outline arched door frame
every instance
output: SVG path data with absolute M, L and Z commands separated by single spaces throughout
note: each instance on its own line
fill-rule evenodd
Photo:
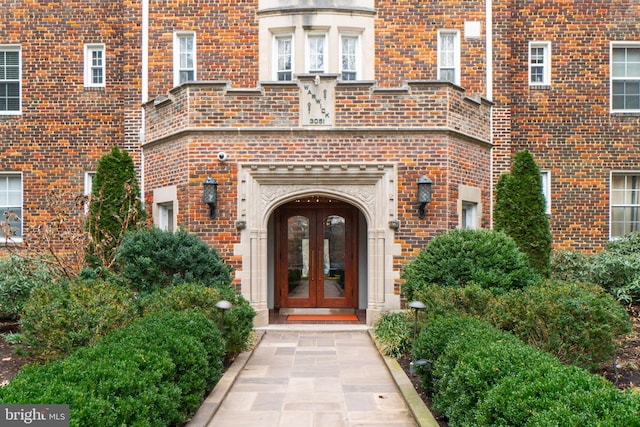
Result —
M 368 266 L 367 289 L 367 323 L 372 324 L 383 310 L 400 309 L 400 297 L 394 293 L 394 284 L 400 273 L 393 270 L 393 257 L 400 254 L 400 245 L 394 244 L 394 234 L 397 227 L 397 176 L 395 164 L 365 163 L 282 163 L 270 164 L 254 163 L 239 164 L 238 175 L 238 217 L 236 224 L 241 234 L 240 243 L 236 245 L 234 253 L 242 259 L 242 268 L 235 273 L 241 284 L 241 292 L 257 312 L 255 326 L 268 326 L 268 224 L 270 218 L 279 206 L 306 195 L 316 195 L 338 199 L 357 207 L 365 218 L 367 225 L 367 262 Z

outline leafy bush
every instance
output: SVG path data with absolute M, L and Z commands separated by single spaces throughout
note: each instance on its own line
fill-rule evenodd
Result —
M 405 267 L 402 276 L 406 281 L 402 290 L 409 301 L 415 299 L 416 292 L 431 284 L 437 284 L 442 286 L 461 287 L 474 283 L 495 293 L 503 293 L 511 289 L 524 287 L 539 281 L 539 276 L 529 265 L 525 255 L 519 250 L 513 239 L 503 233 L 487 230 L 479 230 L 459 229 L 446 232 L 434 238 L 419 254 L 413 262 Z
M 589 256 L 575 251 L 560 251 L 554 254 L 551 263 L 553 277 L 557 279 L 592 283 L 602 287 L 622 302 L 629 303 L 640 300 L 640 232 L 633 232 L 609 243 L 602 252 Z
M 614 354 L 616 340 L 632 330 L 626 311 L 614 298 L 595 285 L 587 285 L 568 282 L 550 282 L 540 286 L 534 286 L 521 290 L 515 290 L 496 298 L 487 311 L 489 319 L 494 326 L 513 333 L 525 342 L 554 355 L 564 362 L 590 369 L 595 368 L 603 361 L 611 360 Z
M 109 335 L 94 346 L 81 349 L 65 359 L 45 365 L 26 366 L 10 384 L 0 389 L 0 401 L 4 404 L 16 403 L 48 404 L 65 403 L 70 405 L 70 425 L 105 427 L 116 425 L 141 425 L 158 426 L 181 425 L 198 405 L 207 389 L 212 387 L 221 376 L 223 345 L 218 329 L 200 313 L 181 313 L 169 312 L 144 318 Z
M 29 345 L 33 356 L 42 360 L 50 360 L 66 356 L 76 348 L 92 344 L 99 338 L 137 318 L 137 310 L 130 291 L 109 282 L 77 280 L 73 282 L 60 280 L 34 289 L 29 300 L 25 303 L 20 322 L 21 329 L 25 343 Z
M 454 311 L 482 318 L 485 316 L 490 303 L 495 297 L 494 293 L 490 290 L 481 288 L 477 283 L 472 283 L 463 288 L 456 288 L 433 285 L 424 287 L 417 291 L 415 295 L 416 299 L 423 302 L 426 306 L 425 313 L 429 316 L 443 315 Z
M 626 302 L 631 302 L 640 299 L 640 254 L 620 254 L 606 250 L 590 257 L 589 270 L 591 282 L 601 286 L 615 296 L 619 300 Z
M 218 283 L 227 284 L 231 283 L 230 269 L 221 258 L 215 249 L 210 247 L 197 236 L 182 230 L 176 232 L 164 231 L 157 228 L 138 231 L 127 235 L 116 253 L 116 263 L 119 271 L 129 281 L 132 288 L 143 293 L 150 293 L 157 289 L 193 281 L 201 282 L 206 285 L 212 285 Z
M 232 288 L 223 284 L 207 287 L 197 283 L 187 283 L 173 287 L 162 289 L 142 298 L 140 302 L 144 315 L 157 312 L 172 311 L 199 310 L 216 325 L 221 325 L 221 310 L 215 307 L 217 302 L 224 299 L 232 303 L 232 308 L 226 311 L 224 319 L 224 328 L 223 335 L 226 345 L 226 354 L 234 355 L 245 350 L 250 342 L 253 328 L 253 320 L 256 313 L 247 301 Z
M 25 303 L 29 299 L 32 289 L 51 282 L 52 276 L 44 264 L 36 261 L 31 262 L 19 256 L 11 255 L 5 258 L 0 258 L 0 317 L 16 319 L 19 317 Z
M 554 252 L 551 259 L 551 277 L 557 280 L 581 282 L 587 282 L 590 280 L 589 273 L 589 257 L 585 254 L 581 252 L 566 250 Z
M 613 385 L 598 375 L 594 375 L 575 367 L 564 365 L 552 356 L 525 344 L 508 333 L 499 331 L 482 321 L 458 315 L 450 315 L 436 318 L 426 324 L 414 346 L 412 353 L 414 359 L 429 359 L 432 363 L 432 369 L 428 364 L 417 370 L 424 385 L 433 392 L 433 407 L 447 416 L 450 426 L 527 426 L 577 425 L 575 415 L 569 425 L 560 417 L 573 409 L 594 415 L 582 425 L 593 425 L 594 420 L 599 420 L 597 425 L 610 426 L 625 425 L 640 426 L 637 415 L 640 404 L 640 397 L 618 391 Z
M 410 348 L 413 336 L 413 332 L 410 327 L 409 312 L 395 312 L 393 313 L 385 313 L 378 319 L 374 326 L 374 336 L 379 346 L 385 355 L 396 358 L 403 356 Z

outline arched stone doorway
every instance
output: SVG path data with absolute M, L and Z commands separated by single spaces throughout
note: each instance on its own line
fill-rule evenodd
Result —
M 400 308 L 400 296 L 394 293 L 394 284 L 399 275 L 393 268 L 393 257 L 400 254 L 400 246 L 394 243 L 394 234 L 397 227 L 396 206 L 396 169 L 394 164 L 344 163 L 280 164 L 240 164 L 238 172 L 238 219 L 236 224 L 241 233 L 241 241 L 235 248 L 235 255 L 242 258 L 242 269 L 235 273 L 241 284 L 241 292 L 251 303 L 258 314 L 255 321 L 256 326 L 266 326 L 268 322 L 268 310 L 283 300 L 276 301 L 276 275 L 285 273 L 276 269 L 278 261 L 274 253 L 277 238 L 276 225 L 279 209 L 301 199 L 312 196 L 324 200 L 335 200 L 357 211 L 357 224 L 361 222 L 355 255 L 358 259 L 356 272 L 358 279 L 351 285 L 356 287 L 354 296 L 350 303 L 366 309 L 368 324 L 372 324 L 383 310 Z M 316 242 L 316 249 L 323 245 Z

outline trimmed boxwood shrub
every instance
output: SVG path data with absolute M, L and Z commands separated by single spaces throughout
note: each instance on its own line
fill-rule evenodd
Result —
M 497 296 L 490 290 L 481 288 L 478 284 L 473 283 L 461 288 L 455 287 L 446 287 L 435 285 L 426 286 L 417 291 L 414 296 L 416 300 L 423 302 L 426 306 L 424 313 L 428 316 L 442 315 L 453 312 L 458 312 L 482 318 L 486 316 L 486 313 L 491 302 Z
M 544 413 L 557 406 L 559 402 L 563 402 L 560 406 L 570 407 L 578 403 L 584 411 L 598 416 L 587 421 L 586 425 L 594 425 L 594 422 L 603 422 L 602 418 L 608 410 L 597 415 L 597 406 L 608 409 L 619 405 L 614 403 L 619 399 L 624 399 L 624 394 L 615 389 L 613 385 L 601 377 L 589 373 L 577 367 L 560 364 L 554 359 L 547 360 L 540 358 L 524 369 L 517 370 L 489 390 L 483 397 L 477 406 L 475 413 L 476 425 L 481 426 L 525 426 L 533 415 L 540 412 Z M 599 402 L 586 402 L 588 396 L 598 396 L 603 399 Z M 546 422 L 534 425 L 551 425 Z M 616 424 L 630 426 L 635 424 Z M 630 406 L 626 410 L 634 408 Z M 632 401 L 627 402 L 633 405 Z
M 209 319 L 216 325 L 221 325 L 221 311 L 215 306 L 217 302 L 224 299 L 232 303 L 232 308 L 226 311 L 224 319 L 224 327 L 223 336 L 226 346 L 226 355 L 234 355 L 246 350 L 251 340 L 253 328 L 253 320 L 256 314 L 254 310 L 247 301 L 232 288 L 223 284 L 207 287 L 197 283 L 187 283 L 174 287 L 161 289 L 140 299 L 140 305 L 142 309 L 143 315 L 166 311 L 178 311 L 199 309 Z
M 617 339 L 631 331 L 631 325 L 626 310 L 610 295 L 597 286 L 567 282 L 550 282 L 540 286 L 533 286 L 520 290 L 515 290 L 494 299 L 487 309 L 488 318 L 494 326 L 513 333 L 525 342 L 554 355 L 564 362 L 595 370 L 602 362 L 612 360 L 615 351 Z
M 529 266 L 526 256 L 519 250 L 514 240 L 501 232 L 486 230 L 457 229 L 448 231 L 434 238 L 402 272 L 402 277 L 406 280 L 402 291 L 409 301 L 415 299 L 416 292 L 428 285 L 435 284 L 447 287 L 463 287 L 472 283 L 478 284 L 482 288 L 489 289 L 498 294 L 512 289 L 521 288 L 539 282 L 540 278 L 534 269 Z
M 130 322 L 138 317 L 138 310 L 134 303 L 131 292 L 127 289 L 110 282 L 77 280 L 72 282 L 60 279 L 45 286 L 36 287 L 32 292 L 30 299 L 25 303 L 20 322 L 20 326 L 24 342 L 29 346 L 31 355 L 40 360 L 46 361 L 64 357 L 79 347 L 90 345 L 108 333 Z
M 423 328 L 412 352 L 413 359 L 429 359 L 434 368 L 427 365 L 418 369 L 422 381 L 433 393 L 433 404 L 435 409 L 447 416 L 450 426 L 531 426 L 578 425 L 562 423 L 561 415 L 567 413 L 570 407 L 593 415 L 584 425 L 616 426 L 620 425 L 639 426 L 638 409 L 640 405 L 640 397 L 618 391 L 607 380 L 576 367 L 564 365 L 552 356 L 528 346 L 506 332 L 498 331 L 485 322 L 458 315 L 449 315 L 434 319 Z
M 26 366 L 11 383 L 0 389 L 0 400 L 3 404 L 20 403 L 70 404 L 70 426 L 105 426 L 122 425 L 168 426 L 183 423 L 198 405 L 208 388 L 212 388 L 221 376 L 224 347 L 219 331 L 201 312 L 168 312 L 143 318 L 109 335 L 94 346 L 82 348 L 65 359 L 42 365 Z
M 161 230 L 155 227 L 128 234 L 116 253 L 116 266 L 121 275 L 127 279 L 133 289 L 142 293 L 150 293 L 158 289 L 189 282 L 199 282 L 209 286 L 215 284 L 231 284 L 231 268 L 226 265 L 215 249 L 210 247 L 197 236 L 182 230 L 174 232 Z

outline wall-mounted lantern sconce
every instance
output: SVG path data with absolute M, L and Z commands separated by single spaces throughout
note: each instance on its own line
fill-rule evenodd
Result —
M 422 219 L 425 217 L 425 210 L 426 204 L 431 203 L 432 189 L 432 181 L 424 175 L 419 178 L 417 186 L 418 186 L 417 197 L 420 204 L 419 209 L 419 218 Z
M 217 189 L 218 183 L 212 178 L 208 176 L 203 183 L 203 202 L 209 205 L 210 211 L 210 219 L 214 219 L 216 215 L 217 195 Z

